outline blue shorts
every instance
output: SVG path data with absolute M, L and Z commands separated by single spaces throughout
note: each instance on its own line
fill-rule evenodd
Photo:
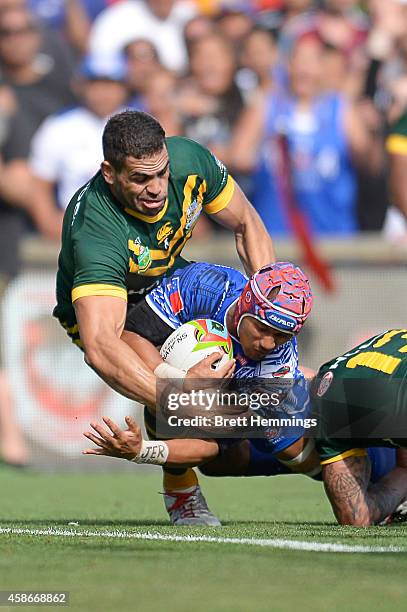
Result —
M 290 469 L 278 461 L 273 452 L 264 450 L 259 443 L 262 440 L 250 440 L 250 460 L 246 476 L 269 476 L 294 473 Z M 396 449 L 383 447 L 372 447 L 367 449 L 371 464 L 371 482 L 375 483 L 392 470 L 396 464 Z
M 391 471 L 396 465 L 396 448 L 378 447 L 371 447 L 367 449 L 371 464 L 371 476 L 370 481 L 374 483 Z

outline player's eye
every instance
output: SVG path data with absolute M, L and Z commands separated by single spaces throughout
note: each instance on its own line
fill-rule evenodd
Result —
M 158 173 L 159 178 L 160 177 L 165 176 L 165 174 L 166 174 L 169 167 L 169 164 L 167 163 L 164 169 Z

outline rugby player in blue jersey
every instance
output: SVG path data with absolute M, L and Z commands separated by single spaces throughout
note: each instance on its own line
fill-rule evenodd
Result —
M 302 379 L 303 375 L 299 368 L 296 335 L 300 330 L 311 310 L 313 298 L 308 280 L 299 268 L 287 262 L 279 262 L 265 267 L 248 279 L 240 272 L 228 267 L 205 263 L 192 264 L 165 279 L 128 312 L 125 331 L 122 337 L 143 359 L 146 364 L 159 377 L 175 378 L 173 368 L 164 363 L 157 350 L 151 350 L 151 343 L 159 347 L 176 328 L 193 319 L 209 318 L 225 325 L 232 337 L 236 366 L 234 374 L 235 378 L 257 377 L 267 378 L 284 376 L 293 380 Z M 176 454 L 176 467 L 170 462 L 164 469 L 164 487 L 166 507 L 174 524 L 202 524 L 218 525 L 219 521 L 208 509 L 193 470 L 180 466 L 185 458 L 185 465 L 198 465 L 207 462 L 222 453 L 225 457 L 231 452 L 228 444 L 213 440 L 172 440 L 168 443 Z M 289 460 L 303 452 L 304 441 L 299 434 L 295 437 L 275 436 L 267 447 L 267 465 L 264 460 L 264 453 L 257 441 L 244 441 L 239 452 L 233 451 L 240 459 L 240 463 L 232 461 L 228 469 L 233 473 L 248 475 L 284 473 L 284 467 L 270 453 L 280 455 L 290 446 Z M 155 415 L 146 407 L 145 412 L 146 429 L 151 438 L 155 438 Z M 308 464 L 317 462 L 316 456 L 307 446 L 307 456 L 300 467 L 306 473 Z M 89 431 L 87 437 L 99 445 L 99 451 L 92 454 L 105 454 L 100 440 Z M 108 432 L 99 425 L 93 424 L 100 437 Z

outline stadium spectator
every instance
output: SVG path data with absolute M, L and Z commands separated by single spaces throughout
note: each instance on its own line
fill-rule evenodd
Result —
M 120 53 L 127 44 L 136 39 L 146 39 L 151 41 L 157 48 L 160 60 L 166 68 L 180 72 L 185 70 L 187 66 L 187 56 L 183 34 L 184 25 L 196 12 L 193 4 L 180 0 L 125 0 L 105 9 L 96 19 L 90 33 L 90 52 L 95 55 Z
M 176 75 L 172 72 L 165 69 L 160 69 L 148 83 L 146 88 L 144 100 L 145 104 L 145 109 L 159 121 L 168 136 L 183 135 L 183 132 L 179 117 L 178 106 L 178 101 L 176 93 L 178 81 Z
M 137 108 L 140 110 L 145 110 L 145 104 L 143 97 L 151 81 L 155 76 L 163 67 L 159 59 L 157 50 L 155 46 L 151 41 L 143 39 L 137 39 L 128 43 L 124 48 L 124 54 L 127 61 L 127 70 L 128 72 L 127 81 L 130 91 L 132 107 Z
M 253 17 L 254 9 L 249 2 L 228 2 L 227 0 L 220 3 L 220 10 L 215 19 L 215 22 L 218 30 L 224 38 L 231 42 L 237 51 L 245 38 L 250 32 L 253 26 Z
M 390 132 L 386 143 L 386 147 L 389 154 L 389 183 L 391 202 L 396 208 L 395 210 L 391 209 L 386 220 L 385 230 L 388 236 L 392 238 L 407 240 L 407 108 L 390 128 Z
M 214 19 L 206 15 L 198 14 L 190 19 L 185 25 L 184 30 L 184 38 L 186 46 L 188 53 L 190 53 L 190 48 L 193 43 L 197 40 L 213 32 L 216 28 L 215 24 Z
M 277 51 L 275 42 L 273 36 L 268 30 L 256 26 L 244 39 L 240 56 L 240 64 L 241 68 L 237 74 L 237 81 L 249 99 L 253 93 L 259 89 L 265 92 L 269 91 L 273 85 L 273 71 L 277 57 Z
M 308 218 L 311 230 L 318 234 L 349 234 L 357 231 L 356 202 L 356 178 L 353 163 L 363 164 L 372 149 L 372 140 L 356 108 L 347 102 L 343 96 L 336 94 L 328 94 L 323 91 L 323 46 L 317 35 L 306 35 L 296 43 L 290 59 L 289 74 L 289 91 L 283 92 L 277 91 L 258 99 L 242 118 L 232 145 L 232 154 L 236 150 L 235 163 L 242 171 L 257 167 L 254 175 L 256 188 L 253 198 L 254 204 L 271 232 L 287 233 L 290 226 L 285 202 L 280 189 L 280 141 L 282 132 L 287 140 L 293 185 L 298 205 Z M 261 145 L 260 160 L 258 153 Z
M 28 0 L 28 7 L 37 18 L 49 28 L 60 34 L 68 43 L 77 54 L 83 54 L 87 48 L 91 22 L 102 9 L 107 5 L 103 0 Z
M 234 80 L 237 65 L 233 46 L 220 33 L 214 32 L 198 39 L 191 45 L 190 54 L 190 74 L 178 88 L 178 107 L 184 132 L 186 136 L 211 149 L 219 157 L 223 159 L 231 137 L 232 131 L 244 105 L 243 97 Z
M 82 105 L 45 119 L 33 137 L 30 161 L 34 179 L 34 187 L 31 195 L 32 207 L 37 210 L 42 210 L 42 232 L 50 238 L 59 239 L 64 211 L 73 193 L 96 173 L 103 157 L 101 141 L 104 127 L 109 116 L 122 109 L 128 98 L 128 90 L 126 86 L 126 66 L 124 61 L 110 56 L 106 58 L 88 56 L 82 62 L 77 81 L 77 89 Z
M 22 6 L 0 12 L 0 67 L 4 80 L 14 91 L 18 105 L 18 112 L 23 116 L 27 126 L 25 137 L 28 143 L 38 126 L 45 117 L 75 102 L 75 97 L 69 85 L 71 75 L 66 65 L 58 64 L 53 57 L 40 52 L 42 41 L 41 31 L 38 24 L 30 12 Z
M 368 29 L 368 19 L 360 9 L 357 0 L 324 0 L 319 7 L 316 2 L 304 0 L 288 0 L 284 23 L 281 29 L 281 36 L 282 48 L 285 53 L 290 53 L 295 42 L 307 33 L 316 31 L 324 42 L 347 53 L 351 54 L 365 42 Z

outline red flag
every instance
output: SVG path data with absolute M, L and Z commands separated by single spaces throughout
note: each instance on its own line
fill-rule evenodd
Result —
M 295 196 L 292 184 L 292 175 L 291 162 L 287 138 L 285 134 L 280 134 L 277 138 L 279 153 L 279 170 L 278 174 L 279 188 L 280 193 L 284 207 L 288 215 L 289 221 L 295 235 L 301 245 L 304 262 L 311 268 L 327 292 L 332 292 L 335 290 L 335 286 L 331 269 L 328 262 L 319 253 L 314 241 L 309 225 L 308 220 L 299 207 Z

